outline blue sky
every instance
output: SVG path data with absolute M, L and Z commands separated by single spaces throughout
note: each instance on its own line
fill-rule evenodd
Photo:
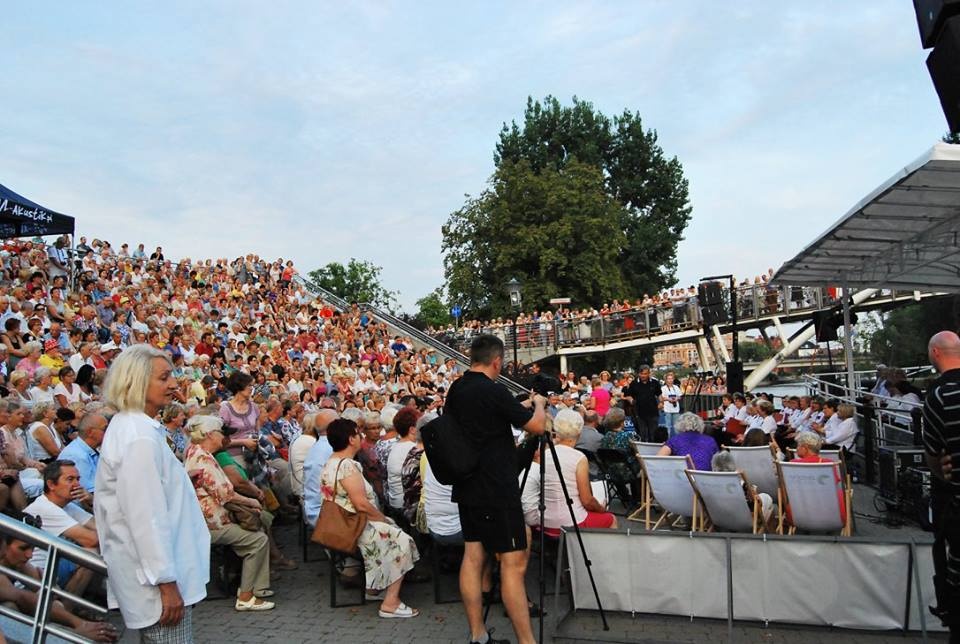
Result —
M 440 225 L 492 174 L 494 145 L 502 122 L 521 118 L 527 96 L 579 96 L 610 116 L 626 108 L 639 111 L 646 125 L 657 130 L 665 153 L 679 157 L 690 183 L 693 218 L 680 245 L 678 277 L 684 285 L 712 273 L 757 274 L 790 258 L 874 187 L 935 143 L 947 128 L 926 69 L 910 0 L 781 3 L 647 0 L 631 2 L 315 2 L 9 3 L 4 9 L 5 45 L 0 51 L 4 98 L 0 105 L 0 182 L 41 204 L 77 217 L 78 233 L 119 242 L 162 244 L 170 257 L 234 256 L 248 252 L 294 259 L 303 271 L 353 256 L 382 265 L 385 286 L 400 291 L 404 308 L 443 282 Z

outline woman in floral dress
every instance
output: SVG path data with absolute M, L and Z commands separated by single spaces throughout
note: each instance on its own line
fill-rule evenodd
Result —
M 385 590 L 378 614 L 383 618 L 411 618 L 419 615 L 419 611 L 405 605 L 399 598 L 400 588 L 405 574 L 413 568 L 420 555 L 413 540 L 377 509 L 376 496 L 370 484 L 363 477 L 361 467 L 354 459 L 361 446 L 362 435 L 353 421 L 341 418 L 332 422 L 327 429 L 327 439 L 334 451 L 321 472 L 321 490 L 324 503 L 333 501 L 349 512 L 360 512 L 367 515 L 367 523 L 358 540 L 358 548 L 364 561 L 366 588 L 371 591 Z

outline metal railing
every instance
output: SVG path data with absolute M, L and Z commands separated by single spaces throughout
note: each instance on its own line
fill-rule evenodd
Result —
M 12 580 L 20 582 L 24 587 L 37 593 L 36 609 L 34 615 L 30 616 L 0 604 L 0 614 L 32 628 L 32 643 L 45 642 L 47 634 L 51 634 L 70 642 L 84 644 L 90 641 L 64 626 L 49 622 L 54 599 L 63 599 L 99 614 L 107 615 L 106 608 L 56 587 L 56 575 L 59 562 L 62 557 L 105 577 L 107 573 L 107 566 L 101 557 L 71 542 L 64 540 L 0 513 L 0 530 L 9 538 L 20 540 L 47 551 L 47 561 L 40 581 L 4 565 L 0 565 L 0 572 Z
M 557 317 L 551 320 L 540 320 L 516 325 L 517 346 L 521 349 L 547 348 L 552 349 L 582 345 L 600 345 L 633 339 L 640 339 L 691 330 L 699 331 L 702 326 L 703 315 L 696 296 L 689 296 L 679 300 L 626 310 L 604 315 Z M 736 288 L 738 329 L 774 316 L 791 316 L 829 309 L 841 305 L 835 290 L 816 287 L 775 287 L 763 284 L 740 286 Z M 444 343 L 457 350 L 465 350 L 475 334 L 488 333 L 500 337 L 512 347 L 514 323 L 507 321 L 494 324 L 474 325 L 468 324 L 456 330 L 447 329 L 433 334 Z M 881 291 L 867 301 L 892 300 L 907 294 L 903 292 Z M 722 289 L 721 301 L 724 311 L 731 311 L 730 289 Z M 727 326 L 731 322 L 723 322 L 718 326 Z

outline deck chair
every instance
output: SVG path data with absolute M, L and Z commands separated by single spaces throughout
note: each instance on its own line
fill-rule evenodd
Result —
M 820 454 L 821 457 L 839 464 L 841 477 L 847 489 L 852 489 L 851 482 L 851 478 L 847 468 L 845 453 L 843 449 L 821 449 Z
M 648 498 L 647 489 L 648 483 L 642 469 L 640 475 L 640 505 L 626 519 L 636 521 L 644 520 L 640 517 L 648 510 Z M 631 440 L 630 442 L 639 463 L 641 456 L 656 456 L 659 452 L 663 445 L 659 443 L 636 441 Z
M 692 459 L 688 456 L 641 456 L 642 470 L 648 482 L 645 515 L 645 528 L 655 530 L 671 515 L 677 517 L 671 525 L 674 528 L 682 517 L 690 517 L 692 529 L 697 525 L 698 515 L 698 504 L 689 480 L 685 473 L 685 469 L 693 469 Z M 664 511 L 651 529 L 650 525 L 650 512 L 654 500 Z
M 852 492 L 844 487 L 843 479 L 839 475 L 839 464 L 834 462 L 818 463 L 778 463 L 776 465 L 781 484 L 778 499 L 779 510 L 778 521 L 778 532 L 783 534 L 785 526 L 786 508 L 789 507 L 792 524 L 788 529 L 788 534 L 794 534 L 797 529 L 814 532 L 840 532 L 841 536 L 852 536 Z M 844 501 L 842 509 L 840 499 Z
M 760 502 L 755 497 L 752 511 L 748 506 L 744 490 L 752 490 L 742 472 L 721 472 L 686 470 L 686 474 L 702 508 L 699 530 L 707 531 L 706 520 L 710 522 L 709 530 L 718 529 L 733 532 L 751 532 L 755 534 L 760 532 L 762 523 Z
M 776 459 L 774 453 L 775 448 L 772 444 L 768 446 L 748 447 L 727 447 L 733 457 L 737 469 L 743 472 L 748 480 L 757 487 L 758 492 L 769 494 L 772 498 L 776 498 L 779 491 L 779 482 L 775 465 Z

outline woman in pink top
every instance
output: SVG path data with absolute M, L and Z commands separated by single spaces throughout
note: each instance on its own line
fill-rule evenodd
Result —
M 607 389 L 602 386 L 602 382 L 600 378 L 595 377 L 592 381 L 592 390 L 590 395 L 594 400 L 595 405 L 594 409 L 601 418 L 606 415 L 610 408 L 611 395 Z

